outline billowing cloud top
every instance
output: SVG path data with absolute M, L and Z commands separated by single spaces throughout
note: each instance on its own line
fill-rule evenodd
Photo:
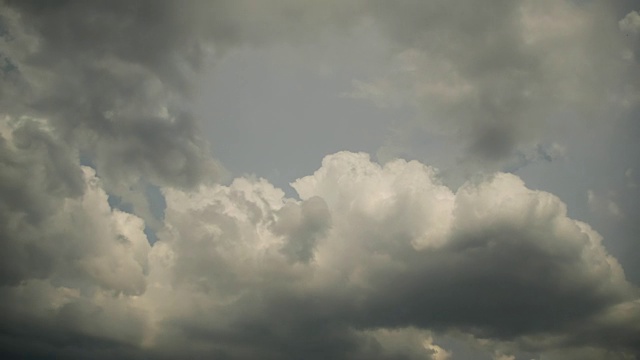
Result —
M 7 359 L 181 359 L 186 358 L 245 359 L 633 359 L 640 356 L 640 293 L 594 228 L 572 216 L 562 196 L 528 187 L 522 177 L 507 171 L 543 160 L 553 163 L 572 154 L 556 142 L 586 126 L 610 136 L 612 123 L 602 124 L 602 113 L 611 114 L 614 126 L 627 126 L 626 119 L 638 109 L 638 12 L 615 5 L 569 1 L 410 2 L 274 2 L 20 1 L 0 2 L 0 320 L 0 356 Z M 373 161 L 366 152 L 341 151 L 324 157 L 319 169 L 290 183 L 297 196 L 289 195 L 268 180 L 247 174 L 224 183 L 222 164 L 211 154 L 202 125 L 191 110 L 200 73 L 238 48 L 303 47 L 330 37 L 350 36 L 364 28 L 370 30 L 389 51 L 385 71 L 352 82 L 338 97 L 360 103 L 363 98 L 382 108 L 403 107 L 417 114 L 394 131 L 425 133 L 453 140 L 458 156 L 452 169 L 462 174 L 461 186 L 453 186 L 442 172 L 417 160 Z M 588 190 L 586 209 L 620 223 L 627 221 L 627 209 L 615 202 L 617 193 Z M 387 152 L 404 134 L 378 145 Z M 631 166 L 621 179 L 635 185 Z

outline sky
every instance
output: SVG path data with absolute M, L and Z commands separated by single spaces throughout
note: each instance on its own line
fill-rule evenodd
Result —
M 366 0 L 326 1 L 0 0 L 0 356 L 4 359 L 184 359 L 505 360 L 640 359 L 640 77 L 640 4 L 631 0 Z

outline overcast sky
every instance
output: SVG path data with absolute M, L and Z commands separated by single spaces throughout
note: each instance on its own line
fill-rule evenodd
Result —
M 611 0 L 237 1 L 26 1 L 0 0 L 0 357 L 4 359 L 178 359 L 511 360 L 640 359 L 640 53 L 640 3 Z

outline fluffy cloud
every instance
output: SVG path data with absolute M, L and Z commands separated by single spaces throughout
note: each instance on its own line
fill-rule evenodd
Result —
M 319 171 L 292 184 L 303 201 L 284 198 L 281 191 L 262 181 L 238 179 L 229 187 L 202 188 L 197 194 L 167 191 L 167 228 L 153 252 L 162 251 L 164 274 L 174 282 L 159 299 L 176 298 L 171 303 L 191 304 L 166 320 L 191 335 L 204 336 L 210 344 L 246 343 L 283 358 L 305 353 L 349 357 L 335 349 L 363 347 L 359 336 L 354 338 L 352 331 L 391 335 L 383 329 L 421 328 L 442 331 L 454 329 L 501 341 L 523 341 L 538 351 L 545 350 L 545 341 L 552 341 L 555 347 L 596 345 L 605 349 L 630 348 L 634 343 L 623 338 L 590 339 L 601 330 L 602 321 L 615 324 L 619 332 L 634 334 L 631 324 L 608 313 L 622 305 L 631 314 L 639 311 L 633 302 L 637 291 L 625 281 L 622 269 L 603 249 L 600 236 L 585 224 L 568 218 L 564 204 L 551 194 L 527 189 L 517 176 L 502 174 L 463 186 L 455 193 L 438 183 L 434 170 L 416 162 L 393 161 L 382 167 L 370 161 L 365 154 L 341 153 L 327 157 Z M 291 261 L 289 251 L 292 240 L 312 253 L 308 263 Z M 300 344 L 293 353 L 281 352 L 275 345 L 288 341 Z M 322 343 L 323 351 L 312 346 L 316 341 Z M 287 236 L 282 223 L 291 224 Z M 241 358 L 234 348 L 225 350 Z M 392 340 L 380 340 L 379 347 Z M 316 235 L 310 243 L 308 233 Z M 309 330 L 314 340 L 309 344 Z M 532 340 L 538 336 L 549 340 Z
M 527 189 L 519 178 L 504 173 L 466 184 L 454 192 L 440 184 L 435 170 L 419 163 L 399 160 L 381 166 L 370 161 L 367 155 L 346 152 L 328 156 L 316 173 L 293 183 L 302 200 L 286 198 L 283 192 L 263 180 L 238 178 L 229 186 L 202 186 L 196 191 L 164 188 L 167 207 L 158 242 L 149 247 L 140 218 L 110 208 L 100 182 L 90 168 L 79 168 L 85 192 L 75 195 L 56 195 L 45 188 L 21 184 L 28 193 L 48 198 L 62 211 L 51 211 L 30 222 L 28 208 L 17 219 L 4 215 L 8 237 L 3 254 L 14 260 L 3 265 L 16 274 L 3 287 L 4 336 L 31 343 L 38 332 L 42 348 L 72 357 L 62 348 L 77 345 L 75 335 L 93 344 L 106 341 L 115 352 L 167 356 L 209 354 L 231 359 L 260 358 L 405 358 L 446 359 L 450 354 L 434 343 L 428 331 L 444 333 L 453 329 L 494 341 L 519 341 L 538 351 L 591 346 L 601 349 L 631 351 L 637 330 L 623 314 L 638 314 L 637 291 L 627 282 L 618 263 L 602 248 L 600 236 L 585 224 L 568 218 L 564 204 L 552 194 Z M 16 147 L 20 126 L 5 141 L 17 158 L 30 150 Z M 593 338 L 601 332 L 627 334 L 623 337 Z M 54 338 L 47 333 L 57 324 L 65 324 Z M 41 152 L 34 163 L 47 163 L 48 153 Z

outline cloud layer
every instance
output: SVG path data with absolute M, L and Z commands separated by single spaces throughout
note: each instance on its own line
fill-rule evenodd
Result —
M 633 319 L 640 316 L 636 288 L 626 281 L 620 265 L 602 248 L 600 236 L 587 225 L 567 217 L 564 203 L 551 194 L 528 189 L 517 176 L 502 173 L 466 184 L 454 192 L 440 184 L 436 171 L 418 162 L 394 161 L 382 166 L 370 161 L 366 154 L 345 152 L 327 156 L 318 171 L 293 183 L 302 200 L 286 198 L 283 192 L 262 179 L 239 178 L 229 185 L 201 185 L 195 192 L 164 187 L 167 208 L 159 240 L 151 247 L 143 233 L 143 221 L 134 215 L 110 209 L 100 178 L 89 167 L 80 167 L 79 181 L 85 192 L 74 197 L 25 182 L 14 186 L 43 203 L 52 202 L 59 209 L 30 220 L 28 207 L 3 216 L 4 247 L 2 302 L 4 351 L 25 352 L 41 357 L 46 353 L 67 357 L 103 356 L 164 358 L 207 356 L 234 359 L 270 358 L 419 359 L 446 359 L 447 351 L 433 344 L 432 334 L 462 333 L 491 341 L 486 347 L 515 343 L 535 352 L 588 348 L 634 354 L 638 330 Z M 36 163 L 46 164 L 48 154 L 18 147 L 19 126 L 5 142 L 15 156 L 38 156 Z M 9 198 L 3 201 L 3 208 L 12 210 Z
M 560 136 L 585 130 L 609 132 L 638 109 L 638 12 L 592 2 L 559 1 L 413 2 L 402 5 L 388 2 L 264 2 L 81 1 L 52 2 L 0 1 L 0 353 L 4 358 L 135 359 L 215 358 L 220 359 L 453 359 L 459 354 L 448 343 L 464 343 L 486 358 L 629 359 L 640 357 L 640 294 L 592 226 L 569 216 L 566 204 L 556 194 L 528 188 L 522 178 L 495 169 L 518 168 L 542 159 L 550 162 L 567 156 Z M 353 81 L 354 89 L 342 97 L 372 100 L 378 106 L 408 106 L 417 111 L 417 122 L 399 127 L 398 132 L 418 128 L 454 141 L 462 165 L 470 174 L 460 187 L 446 186 L 440 172 L 420 162 L 395 159 L 380 165 L 363 152 L 340 152 L 326 156 L 318 170 L 291 183 L 298 196 L 292 197 L 266 180 L 246 175 L 220 184 L 222 166 L 212 157 L 198 120 L 190 112 L 191 99 L 201 71 L 235 48 L 286 44 L 294 48 L 326 37 L 347 35 L 360 26 L 373 30 L 389 55 L 384 73 Z M 630 211 L 614 201 L 616 192 L 588 191 L 587 208 L 622 222 Z M 630 167 L 623 180 L 634 185 Z

